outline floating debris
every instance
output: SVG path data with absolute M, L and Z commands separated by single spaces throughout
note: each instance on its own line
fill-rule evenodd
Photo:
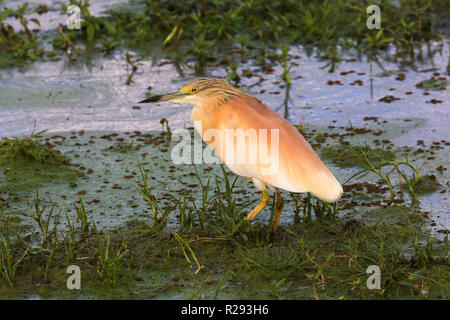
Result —
M 417 84 L 416 83 L 416 87 L 424 90 L 446 90 L 446 88 L 449 84 L 449 82 L 446 78 L 442 77 L 437 78 L 431 77 L 430 79 L 422 81 Z
M 388 95 L 384 97 L 379 99 L 378 101 L 384 102 L 386 103 L 390 103 L 396 100 L 400 100 L 401 99 L 390 95 Z

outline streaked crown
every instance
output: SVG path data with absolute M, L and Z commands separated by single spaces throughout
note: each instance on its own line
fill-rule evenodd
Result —
M 208 94 L 237 94 L 241 93 L 240 91 L 229 84 L 226 81 L 214 78 L 208 78 L 195 78 L 185 83 L 181 86 L 180 91 L 186 94 L 197 94 L 203 92 L 208 91 Z

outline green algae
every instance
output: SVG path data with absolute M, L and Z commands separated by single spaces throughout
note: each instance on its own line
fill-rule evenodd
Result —
M 348 146 L 344 145 L 326 147 L 321 150 L 321 155 L 328 159 L 332 159 L 334 163 L 341 167 L 352 167 L 357 166 L 365 168 L 367 167 L 364 161 L 363 161 L 358 157 L 355 154 Z M 387 161 L 394 160 L 396 156 L 395 151 L 378 148 L 374 148 L 367 146 L 352 146 L 357 153 L 365 152 L 368 158 L 374 165 Z
M 39 132 L 25 138 L 3 138 L 0 142 L 0 166 L 3 170 L 3 175 L 5 183 L 0 183 L 0 190 L 29 189 L 35 187 L 48 180 L 70 180 L 72 181 L 82 174 L 71 167 L 69 159 L 65 156 L 51 144 L 44 144 L 39 141 L 39 138 L 43 132 Z
M 0 158 L 0 164 L 5 165 L 16 165 L 20 166 L 27 165 L 37 165 L 56 166 L 69 165 L 69 160 L 61 154 L 61 152 L 41 143 L 35 140 L 41 135 L 41 132 L 26 138 L 17 138 L 13 139 L 5 138 L 1 141 Z

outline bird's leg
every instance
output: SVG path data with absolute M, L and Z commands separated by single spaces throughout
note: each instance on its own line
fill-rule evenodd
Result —
M 249 221 L 253 219 L 267 204 L 270 198 L 270 196 L 267 191 L 263 190 L 262 191 L 262 197 L 260 203 L 246 216 L 246 220 Z
M 272 232 L 275 232 L 276 229 L 284 206 L 284 201 L 282 197 L 280 192 L 277 189 L 276 194 L 276 212 L 275 212 L 272 224 Z

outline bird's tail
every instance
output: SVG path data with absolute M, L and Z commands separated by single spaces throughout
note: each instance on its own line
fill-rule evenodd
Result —
M 310 186 L 309 191 L 316 197 L 323 201 L 330 203 L 334 202 L 340 199 L 343 193 L 343 189 L 341 185 L 333 175 L 327 169 L 328 173 L 321 172 L 316 178 L 313 185 Z

